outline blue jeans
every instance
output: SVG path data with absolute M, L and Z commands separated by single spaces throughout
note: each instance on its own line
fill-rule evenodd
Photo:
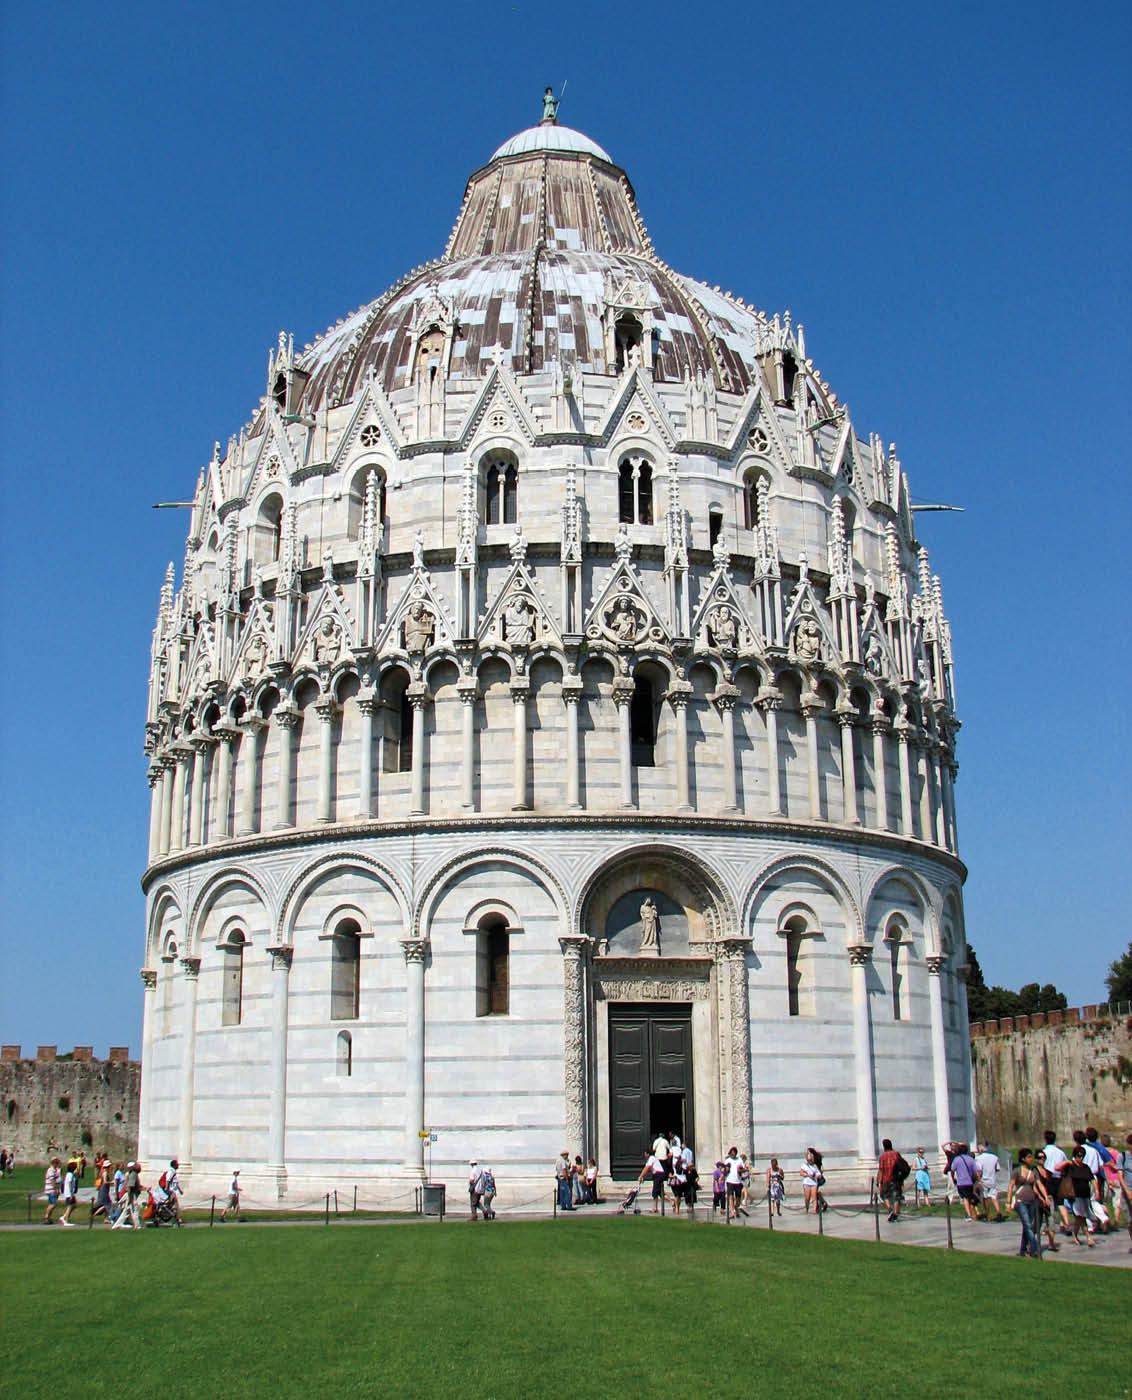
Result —
M 1020 1244 L 1020 1253 L 1038 1256 L 1040 1251 L 1037 1229 L 1037 1210 L 1036 1203 L 1016 1199 L 1014 1204 L 1022 1225 L 1022 1234 Z
M 558 1205 L 559 1209 L 573 1209 L 573 1205 L 571 1199 L 571 1183 L 569 1178 L 563 1178 L 558 1180 Z

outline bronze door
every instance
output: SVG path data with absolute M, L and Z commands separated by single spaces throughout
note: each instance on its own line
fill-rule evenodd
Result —
M 679 1134 L 684 1141 L 694 1143 L 691 1005 L 617 1004 L 609 1007 L 610 1125 L 610 1170 L 615 1177 L 638 1176 L 657 1134 Z

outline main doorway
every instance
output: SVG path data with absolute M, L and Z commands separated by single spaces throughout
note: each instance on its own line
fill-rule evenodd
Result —
M 656 1134 L 677 1135 L 695 1146 L 691 1004 L 611 1004 L 609 1008 L 610 1126 L 610 1170 L 614 1177 L 638 1176 Z

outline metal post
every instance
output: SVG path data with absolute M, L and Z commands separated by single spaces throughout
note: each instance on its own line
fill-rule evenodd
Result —
M 818 1232 L 820 1237 L 824 1235 L 824 1226 L 823 1222 L 824 1210 L 823 1198 L 819 1189 L 816 1195 Z
M 324 1222 L 327 1227 L 330 1222 L 330 1195 L 328 1191 L 325 1197 L 325 1215 Z
M 951 1207 L 951 1203 L 950 1190 L 945 1195 L 945 1207 L 947 1234 L 947 1249 L 954 1249 L 954 1244 L 952 1232 Z
M 871 1178 L 871 1187 L 874 1215 L 874 1222 L 875 1238 L 879 1241 L 881 1237 L 879 1225 L 879 1196 L 876 1190 L 875 1178 Z
M 334 1197 L 334 1209 L 335 1217 L 338 1218 L 339 1212 L 338 1192 L 336 1188 L 333 1193 Z
M 553 1193 L 552 1204 L 552 1217 L 556 1220 L 558 1211 L 558 1194 L 557 1183 Z
M 774 1227 L 773 1212 L 773 1203 L 769 1188 L 767 1194 L 768 1218 L 768 1228 L 773 1232 Z
M 28 1192 L 27 1197 L 27 1223 L 31 1224 L 32 1218 L 32 1204 L 33 1194 Z
M 666 1213 L 666 1200 L 663 1185 L 662 1183 L 662 1192 L 660 1200 L 661 1206 L 660 1212 L 663 1218 Z
M 355 1184 L 353 1188 L 353 1211 L 356 1215 L 357 1209 L 357 1185 Z
M 216 1199 L 215 1194 L 211 1198 L 210 1215 L 209 1224 L 210 1230 L 214 1225 L 215 1209 Z

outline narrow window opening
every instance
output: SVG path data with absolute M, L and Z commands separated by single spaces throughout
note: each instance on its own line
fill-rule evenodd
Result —
M 352 1037 L 348 1031 L 340 1031 L 337 1037 L 336 1046 L 336 1070 L 338 1077 L 350 1077 L 352 1073 Z
M 721 511 L 717 509 L 711 509 L 709 512 L 709 546 L 714 547 L 719 540 L 722 533 L 723 521 L 723 516 Z
M 518 514 L 518 465 L 508 453 L 488 459 L 484 468 L 483 483 L 483 523 L 489 525 L 517 523 Z
M 502 514 L 501 509 L 500 476 L 500 466 L 492 464 L 488 469 L 486 477 L 486 516 L 485 523 L 489 525 L 501 523 Z
M 431 386 L 435 383 L 443 366 L 445 335 L 440 328 L 433 326 L 421 338 L 418 346 L 415 373 L 417 378 L 426 380 Z
M 630 705 L 631 761 L 638 767 L 656 767 L 655 753 L 657 734 L 655 695 L 652 683 L 647 677 L 639 675 L 635 678 L 635 686 Z
M 477 934 L 477 1016 L 509 1015 L 509 951 L 510 935 L 504 922 L 499 918 L 486 924 Z
M 903 996 L 903 975 L 901 959 L 902 944 L 898 933 L 894 933 L 888 937 L 891 980 L 893 1018 L 896 1022 L 904 1019 L 905 1012 Z
M 643 341 L 643 326 L 636 316 L 624 312 L 615 322 L 615 367 L 618 374 L 622 373 L 628 365 L 634 361 L 634 350 L 638 362 Z
M 800 991 L 802 975 L 800 965 L 800 957 L 802 942 L 801 934 L 795 931 L 788 931 L 786 940 L 787 956 L 787 973 L 788 1015 L 796 1018 L 800 1013 Z
M 360 928 L 355 920 L 344 920 L 337 928 L 331 942 L 331 1019 L 358 1019 L 360 984 Z
M 517 523 L 517 494 L 518 490 L 517 469 L 514 465 L 508 465 L 504 474 L 503 495 L 503 523 L 508 524 Z
M 627 458 L 619 465 L 619 521 L 625 523 L 635 523 L 635 488 L 633 467 L 631 462 Z
M 222 983 L 222 1026 L 241 1025 L 242 1017 L 243 966 L 246 942 L 244 934 L 238 930 L 229 935 L 223 952 Z
M 400 696 L 399 713 L 398 754 L 398 771 L 409 772 L 412 768 L 413 740 L 413 709 L 406 689 Z
M 796 362 L 792 354 L 788 352 L 783 354 L 782 365 L 782 403 L 790 402 L 794 396 L 795 385 L 797 370 Z
M 287 390 L 287 382 L 285 374 L 281 373 L 275 378 L 272 394 L 273 400 L 281 411 L 285 410 L 286 406 Z
M 759 488 L 759 474 L 750 472 L 745 479 L 744 486 L 744 518 L 745 528 L 749 530 L 759 530 L 761 523 L 761 498 Z
M 637 519 L 639 524 L 652 525 L 653 519 L 652 467 L 647 461 L 640 461 L 637 479 L 637 496 L 638 514 Z

